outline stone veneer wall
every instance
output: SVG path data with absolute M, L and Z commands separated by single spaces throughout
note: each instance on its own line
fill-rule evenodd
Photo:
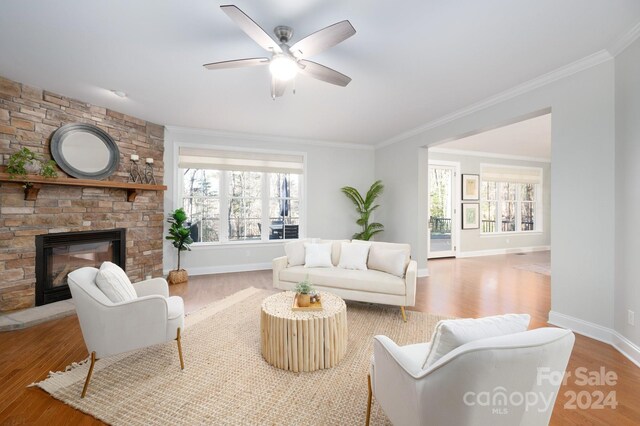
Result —
M 0 312 L 33 306 L 35 302 L 35 236 L 39 234 L 120 228 L 127 228 L 126 270 L 132 281 L 139 280 L 148 275 L 162 276 L 163 213 L 163 191 L 140 191 L 134 203 L 126 202 L 126 190 L 43 185 L 36 201 L 25 201 L 22 187 L 18 184 L 4 182 L 0 187 Z M 22 147 L 27 147 L 47 159 L 51 158 L 49 148 L 50 137 L 57 128 L 68 123 L 78 122 L 94 124 L 106 131 L 115 141 L 120 151 L 120 167 L 108 180 L 127 182 L 130 153 L 137 153 L 141 158 L 154 157 L 154 174 L 159 185 L 163 180 L 164 127 L 104 108 L 61 96 L 0 77 L 0 161 L 6 165 L 10 155 Z M 59 169 L 59 176 L 67 176 Z

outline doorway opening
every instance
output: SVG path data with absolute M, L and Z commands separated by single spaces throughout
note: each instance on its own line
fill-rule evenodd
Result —
M 457 249 L 457 201 L 458 197 L 457 192 L 460 166 L 458 162 L 438 161 L 429 161 L 429 197 L 428 201 L 429 221 L 428 248 L 428 258 L 456 257 Z

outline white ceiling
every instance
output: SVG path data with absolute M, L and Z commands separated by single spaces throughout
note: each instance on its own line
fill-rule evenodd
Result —
M 204 70 L 203 63 L 264 55 L 263 51 L 219 9 L 220 2 L 209 0 L 171 1 L 141 0 L 88 1 L 84 0 L 3 0 L 0 4 L 0 72 L 2 76 L 116 110 L 161 124 L 340 142 L 375 144 L 606 48 L 640 21 L 640 0 L 408 0 L 401 2 L 374 0 L 234 1 L 238 6 L 269 32 L 278 24 L 294 26 L 293 42 L 319 29 L 347 18 L 357 30 L 357 35 L 311 59 L 348 75 L 354 79 L 346 89 L 304 77 L 297 78 L 297 94 L 288 93 L 274 102 L 269 96 L 269 74 L 265 67 L 211 71 Z M 130 96 L 126 99 L 116 98 L 108 89 L 122 90 Z
M 463 151 L 487 154 L 496 154 L 500 156 L 510 156 L 551 161 L 551 113 L 487 131 L 435 146 L 436 151 L 444 152 L 452 150 L 457 151 Z

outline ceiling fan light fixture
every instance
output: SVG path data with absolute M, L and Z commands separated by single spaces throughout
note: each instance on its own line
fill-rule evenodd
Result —
M 278 54 L 279 55 L 274 55 L 269 65 L 269 69 L 273 77 L 277 79 L 285 81 L 290 80 L 295 77 L 298 71 L 298 66 L 295 60 L 289 57 L 284 55 Z

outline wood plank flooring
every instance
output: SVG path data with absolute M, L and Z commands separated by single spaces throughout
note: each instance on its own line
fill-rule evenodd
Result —
M 419 279 L 415 310 L 460 317 L 475 317 L 512 312 L 526 312 L 532 316 L 532 327 L 545 326 L 550 304 L 550 277 L 512 267 L 516 264 L 548 262 L 549 252 L 538 252 L 523 256 L 511 255 L 461 259 L 442 259 L 429 261 L 430 277 Z M 90 425 L 103 423 L 56 400 L 37 388 L 27 388 L 27 384 L 44 379 L 49 371 L 59 371 L 71 363 L 84 359 L 87 355 L 76 316 L 71 316 L 19 331 L 0 333 L 0 424 L 7 425 L 29 424 L 71 424 Z M 555 406 L 551 424 L 560 425 L 640 424 L 640 369 L 608 345 L 578 335 L 567 371 L 574 372 L 579 366 L 595 372 L 602 367 L 617 373 L 618 383 L 612 387 L 578 386 L 571 377 L 562 389 Z M 171 293 L 184 297 L 187 312 L 192 312 L 248 286 L 271 289 L 271 270 L 193 277 L 188 284 L 171 287 Z M 585 391 L 590 393 L 599 390 L 616 391 L 617 409 L 585 410 L 563 408 L 571 399 L 564 393 Z

